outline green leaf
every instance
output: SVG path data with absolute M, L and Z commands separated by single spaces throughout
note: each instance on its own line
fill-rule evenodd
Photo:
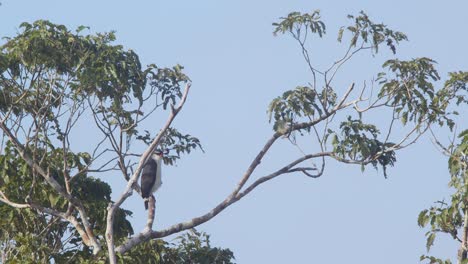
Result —
M 418 225 L 421 227 L 425 227 L 427 225 L 429 218 L 427 216 L 428 210 L 426 209 L 424 210 L 419 213 L 418 220 Z
M 342 40 L 344 29 L 344 27 L 341 27 L 338 32 L 338 34 L 337 41 L 339 42 L 343 41 Z
M 436 239 L 436 234 L 434 233 L 430 233 L 428 237 L 427 238 L 426 247 L 427 251 L 429 251 L 431 247 L 434 243 L 435 237 Z
M 78 33 L 79 33 L 85 29 L 88 29 L 89 31 L 90 27 L 81 25 L 76 29 L 77 34 Z
M 54 193 L 49 193 L 49 199 L 51 206 L 51 207 L 55 207 L 59 199 L 59 196 L 52 194 Z

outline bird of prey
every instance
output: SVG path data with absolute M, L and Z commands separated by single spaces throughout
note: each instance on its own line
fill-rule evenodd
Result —
M 149 209 L 148 208 L 148 201 L 150 196 L 162 185 L 161 176 L 161 161 L 163 156 L 163 152 L 159 151 L 155 151 L 151 156 L 151 157 L 146 163 L 143 168 L 141 179 L 141 190 L 142 196 L 144 200 L 145 210 Z

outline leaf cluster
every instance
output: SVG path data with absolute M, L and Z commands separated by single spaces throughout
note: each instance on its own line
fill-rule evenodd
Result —
M 287 17 L 281 17 L 280 22 L 276 22 L 272 24 L 275 28 L 272 34 L 276 35 L 279 33 L 283 34 L 288 32 L 293 34 L 300 35 L 301 28 L 303 28 L 307 31 L 318 34 L 321 38 L 326 32 L 326 28 L 324 22 L 321 21 L 320 10 L 316 10 L 311 13 L 305 13 L 303 14 L 299 12 L 292 12 L 287 15 Z
M 389 142 L 383 142 L 377 139 L 380 132 L 375 125 L 362 123 L 362 120 L 351 119 L 353 118 L 348 116 L 347 120 L 340 124 L 340 136 L 331 130 L 328 131 L 327 139 L 331 134 L 332 138 L 333 152 L 344 161 L 348 159 L 361 165 L 362 170 L 364 170 L 364 165 L 371 163 L 375 169 L 379 165 L 383 168 L 384 176 L 387 177 L 386 169 L 388 165 L 393 166 L 396 161 L 396 156 L 395 151 L 391 148 L 396 144 Z
M 407 40 L 407 36 L 403 33 L 398 31 L 391 30 L 385 25 L 381 23 L 376 23 L 372 21 L 369 17 L 364 11 L 360 11 L 359 16 L 349 15 L 347 17 L 355 23 L 345 29 L 351 33 L 350 47 L 356 47 L 358 43 L 362 42 L 362 44 L 371 44 L 368 46 L 373 52 L 378 53 L 380 44 L 385 43 L 395 55 L 396 51 L 396 45 L 401 41 Z M 338 41 L 341 42 L 345 28 L 343 26 L 338 33 Z
M 62 25 L 57 25 L 45 20 L 39 20 L 31 24 L 27 23 L 21 24 L 22 32 L 13 38 L 7 38 L 7 42 L 0 47 L 0 110 L 4 113 L 11 109 L 14 115 L 29 115 L 53 123 L 50 127 L 55 129 L 59 140 L 63 140 L 65 132 L 60 123 L 59 109 L 72 105 L 71 101 L 80 106 L 97 102 L 92 108 L 103 124 L 110 126 L 119 125 L 129 136 L 136 135 L 139 120 L 144 114 L 141 107 L 154 93 L 159 93 L 164 109 L 181 96 L 180 84 L 190 80 L 182 71 L 183 67 L 179 65 L 172 68 L 160 68 L 153 64 L 143 70 L 138 55 L 133 51 L 124 49 L 122 45 L 114 45 L 115 36 L 113 32 L 84 35 L 80 33 L 85 27 L 80 27 L 75 34 Z
M 162 240 L 152 240 L 141 244 L 134 248 L 123 256 L 119 256 L 119 263 L 153 263 L 157 264 L 170 263 L 182 264 L 186 263 L 215 264 L 227 264 L 234 263 L 234 254 L 228 249 L 224 249 L 216 247 L 212 247 L 210 243 L 210 236 L 203 232 L 199 232 L 193 229 L 188 232 L 181 235 L 176 238 L 171 242 L 166 242 Z
M 425 260 L 429 261 L 428 264 L 452 264 L 452 263 L 449 259 L 445 260 L 444 260 L 431 256 L 422 255 L 420 258 L 420 261 L 424 261 Z M 461 263 L 464 264 L 466 263 Z
M 91 254 L 91 250 L 82 243 L 82 239 L 74 226 L 60 218 L 31 208 L 23 209 L 18 209 L 5 204 L 0 204 L 0 246 L 8 252 L 7 259 L 13 259 L 13 256 L 22 256 L 17 263 L 26 263 L 49 262 L 52 258 L 56 261 L 67 259 L 73 255 L 87 256 Z M 20 157 L 17 151 L 10 142 L 7 142 L 3 155 L 0 155 L 0 163 L 2 167 L 0 171 L 0 191 L 6 195 L 10 201 L 21 204 L 32 204 L 58 211 L 67 211 L 67 201 L 48 185 L 43 178 L 35 174 L 34 170 Z M 76 198 L 80 199 L 89 213 L 89 220 L 96 235 L 103 236 L 105 232 L 106 220 L 106 208 L 110 201 L 111 189 L 108 184 L 83 172 L 72 178 L 71 184 L 72 192 Z M 62 156 L 57 155 L 57 150 L 52 150 L 46 153 L 40 153 L 43 158 L 43 163 L 48 165 L 48 172 L 65 188 Z M 134 233 L 128 218 L 131 214 L 131 211 L 120 209 L 116 216 L 115 224 L 116 228 L 116 238 L 121 240 Z M 82 153 L 76 154 L 69 152 L 69 170 L 74 170 L 84 167 L 82 156 L 87 156 Z M 73 212 L 74 217 L 79 217 L 78 213 Z
M 418 219 L 418 225 L 421 227 L 425 227 L 429 226 L 430 230 L 426 232 L 427 241 L 426 242 L 426 247 L 428 252 L 433 245 L 436 238 L 437 234 L 442 233 L 448 234 L 455 240 L 461 241 L 459 235 L 459 231 L 464 225 L 464 219 L 468 210 L 468 130 L 464 130 L 459 136 L 461 140 L 452 153 L 448 161 L 448 165 L 451 178 L 448 185 L 453 188 L 454 192 L 451 196 L 451 200 L 447 202 L 441 201 L 437 202 L 439 206 L 433 206 L 420 212 Z M 439 262 L 430 262 L 434 264 Z
M 285 92 L 280 96 L 272 100 L 268 108 L 269 120 L 270 122 L 274 121 L 273 125 L 273 129 L 278 132 L 284 132 L 293 125 L 299 122 L 309 121 L 320 116 L 327 111 L 322 102 L 327 101 L 329 107 L 333 107 L 336 102 L 336 95 L 332 88 L 323 89 L 321 93 L 317 93 L 316 90 L 308 86 L 299 86 L 294 89 Z M 305 130 L 310 131 L 310 127 Z
M 435 94 L 434 84 L 430 81 L 436 81 L 440 79 L 439 75 L 434 66 L 435 61 L 431 59 L 422 57 L 408 61 L 392 60 L 386 61 L 383 65 L 384 68 L 388 68 L 394 76 L 393 78 L 384 73 L 378 74 L 378 80 L 382 87 L 379 93 L 379 98 L 388 98 L 388 106 L 395 108 L 395 112 L 400 115 L 402 123 L 405 124 L 409 121 L 417 123 L 421 123 L 430 116 L 434 120 L 439 113 L 435 112 L 439 109 L 437 105 L 433 105 Z
M 434 60 L 425 57 L 409 60 L 389 59 L 382 66 L 386 71 L 378 74 L 377 81 L 380 89 L 375 95 L 373 85 L 368 93 L 365 84 L 358 99 L 347 101 L 349 94 L 344 95 L 341 105 L 337 106 L 338 92 L 332 85 L 332 81 L 341 67 L 360 51 L 370 49 L 373 54 L 378 52 L 380 46 L 385 45 L 395 54 L 398 43 L 407 40 L 407 36 L 402 32 L 391 29 L 382 23 L 375 23 L 363 10 L 357 15 L 348 15 L 352 25 L 340 28 L 337 41 L 342 43 L 345 31 L 350 33 L 349 46 L 343 57 L 334 62 L 330 68 L 324 71 L 315 68 L 312 61 L 311 52 L 306 47 L 307 32 L 322 36 L 326 29 L 318 10 L 308 14 L 294 12 L 274 23 L 274 34 L 290 33 L 301 46 L 303 55 L 312 73 L 313 81 L 307 86 L 299 86 L 283 93 L 283 95 L 273 99 L 268 108 L 269 119 L 275 132 L 288 136 L 294 131 L 309 131 L 313 128 L 318 131 L 319 123 L 324 123 L 324 133 L 322 137 L 316 133 L 321 149 L 326 149 L 324 143 L 329 136 L 333 135 L 332 145 L 334 155 L 342 162 L 361 164 L 362 168 L 369 163 L 376 167 L 382 165 L 385 177 L 387 165 L 392 166 L 396 160 L 395 150 L 404 147 L 403 142 L 417 139 L 422 134 L 434 123 L 442 126 L 447 125 L 451 130 L 455 124 L 450 115 L 459 114 L 449 108 L 453 100 L 460 104 L 467 101 L 466 95 L 468 75 L 464 72 L 450 73 L 450 78 L 442 88 L 437 90 L 435 85 L 440 79 Z M 364 124 L 359 120 L 348 120 L 341 123 L 339 132 L 331 130 L 328 125 L 337 112 L 349 106 L 353 106 L 360 118 L 369 110 L 389 109 L 393 116 L 388 117 L 390 122 L 386 141 L 376 139 L 379 132 L 373 124 Z M 403 126 L 409 125 L 415 128 L 397 145 L 389 141 L 394 121 L 400 119 Z M 318 75 L 323 77 L 323 88 L 318 90 Z M 358 104 L 368 100 L 368 108 L 360 109 Z
M 167 130 L 164 136 L 161 140 L 159 146 L 159 150 L 165 153 L 163 159 L 165 164 L 173 165 L 180 159 L 182 154 L 190 154 L 192 150 L 199 149 L 204 150 L 199 139 L 189 134 L 183 134 L 175 128 L 171 127 L 167 129 Z M 145 130 L 145 135 L 139 135 L 135 138 L 142 141 L 148 145 L 154 140 L 149 131 Z

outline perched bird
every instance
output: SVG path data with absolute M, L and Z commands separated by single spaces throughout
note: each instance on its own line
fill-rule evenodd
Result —
M 161 176 L 161 164 L 163 153 L 159 151 L 155 151 L 151 156 L 151 157 L 146 163 L 143 168 L 141 179 L 141 190 L 142 196 L 144 200 L 145 209 L 148 210 L 148 201 L 150 196 L 162 185 Z

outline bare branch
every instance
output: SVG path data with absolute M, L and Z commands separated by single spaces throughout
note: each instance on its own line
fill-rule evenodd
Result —
M 12 202 L 8 199 L 2 191 L 0 191 L 0 201 L 13 207 L 21 209 L 24 208 L 29 208 L 31 207 L 27 204 L 20 204 Z
M 356 84 L 352 83 L 345 93 L 344 95 L 338 104 L 335 108 L 335 112 L 343 107 L 344 104 L 347 99 L 352 91 L 353 91 L 355 85 Z
M 155 212 L 155 203 L 156 201 L 154 196 L 152 195 L 150 195 L 148 203 L 149 205 L 148 213 L 147 222 L 144 229 L 145 231 L 148 230 L 152 230 L 153 222 L 154 224 Z
M 327 81 L 326 82 L 327 87 L 330 85 L 336 74 L 342 66 L 354 56 L 354 55 L 362 50 L 370 49 L 373 47 L 371 46 L 367 46 L 369 47 L 364 46 L 364 43 L 362 43 L 360 47 L 356 49 L 350 54 L 349 53 L 351 49 L 349 48 L 345 54 L 345 56 L 341 59 L 334 63 L 326 72 L 327 73 L 334 68 L 335 68 L 329 80 Z M 336 69 L 335 67 L 336 65 Z

